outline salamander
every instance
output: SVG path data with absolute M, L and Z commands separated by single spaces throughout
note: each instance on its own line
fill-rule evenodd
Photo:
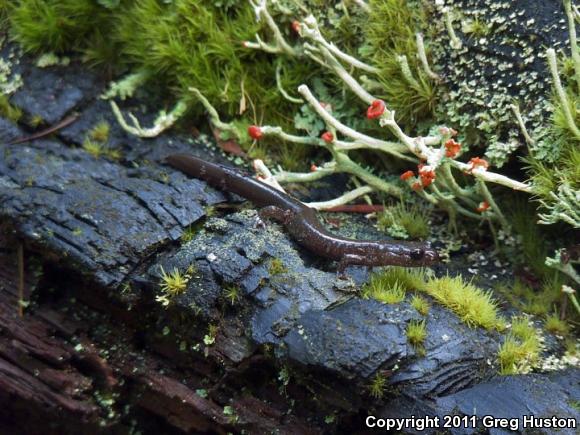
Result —
M 187 154 L 175 154 L 166 158 L 166 163 L 190 176 L 204 180 L 213 187 L 240 195 L 260 207 L 259 216 L 263 219 L 271 219 L 282 224 L 295 241 L 315 254 L 327 258 L 338 261 L 338 273 L 343 277 L 345 268 L 350 265 L 381 266 L 391 265 L 409 267 L 417 267 L 430 265 L 439 261 L 438 253 L 429 243 L 413 242 L 404 242 L 388 240 L 370 241 L 350 239 L 333 234 L 324 228 L 318 219 L 315 211 L 298 200 L 256 179 L 252 178 L 233 168 L 209 162 Z

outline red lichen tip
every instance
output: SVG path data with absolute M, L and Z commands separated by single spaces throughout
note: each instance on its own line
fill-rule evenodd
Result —
M 295 20 L 291 23 L 291 26 L 292 30 L 298 34 L 300 33 L 301 25 L 299 21 Z
M 484 212 L 490 208 L 490 206 L 488 202 L 486 201 L 482 201 L 476 209 L 476 211 L 480 212 L 480 213 Z
M 378 118 L 385 112 L 386 108 L 385 102 L 381 100 L 374 100 L 368 108 L 367 111 L 367 118 L 370 119 L 374 119 Z
M 445 142 L 446 156 L 447 157 L 452 158 L 456 157 L 459 152 L 461 148 L 461 144 L 457 142 L 453 139 L 449 139 L 449 140 Z
M 471 167 L 471 170 L 480 167 L 484 169 L 488 169 L 489 165 L 487 161 L 483 159 L 478 157 L 473 157 L 475 158 L 470 159 L 469 163 Z
M 419 164 L 418 166 L 419 170 L 419 176 L 421 180 L 423 187 L 427 187 L 435 180 L 436 176 L 435 172 L 430 165 Z
M 321 135 L 321 138 L 327 143 L 332 143 L 334 140 L 334 136 L 331 132 L 327 131 Z
M 422 187 L 421 183 L 417 182 L 416 182 L 412 184 L 411 187 L 413 190 L 418 191 L 422 189 Z
M 409 171 L 404 172 L 400 177 L 401 180 L 405 181 L 409 179 L 410 178 L 415 176 L 414 172 L 411 170 L 407 170 Z
M 263 137 L 263 133 L 260 127 L 255 125 L 252 125 L 248 127 L 248 133 L 250 137 L 256 140 L 258 140 L 262 138 Z

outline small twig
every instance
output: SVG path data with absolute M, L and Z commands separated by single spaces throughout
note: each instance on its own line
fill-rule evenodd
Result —
M 17 139 L 8 143 L 7 145 L 11 145 L 18 144 L 31 141 L 45 137 L 58 131 L 59 130 L 64 128 L 75 122 L 79 118 L 79 114 L 74 114 L 69 116 L 57 124 L 39 132 L 26 137 Z
M 327 212 L 344 213 L 356 213 L 367 214 L 381 212 L 386 208 L 382 205 L 368 204 L 350 204 L 352 205 L 345 204 L 324 210 Z

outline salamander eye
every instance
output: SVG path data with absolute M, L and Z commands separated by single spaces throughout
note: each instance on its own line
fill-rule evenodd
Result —
M 411 259 L 414 260 L 420 260 L 424 257 L 425 253 L 426 252 L 422 249 L 413 249 L 410 254 Z

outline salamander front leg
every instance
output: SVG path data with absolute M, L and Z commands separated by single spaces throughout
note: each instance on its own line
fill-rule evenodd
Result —
M 258 222 L 257 226 L 261 227 L 265 227 L 264 220 L 273 220 L 282 224 L 283 225 L 287 225 L 296 213 L 290 210 L 286 210 L 276 206 L 266 206 L 259 210 L 258 215 Z
M 339 279 L 347 279 L 345 272 L 346 268 L 350 265 L 358 265 L 365 264 L 364 257 L 359 255 L 353 254 L 345 254 L 341 259 L 338 264 L 337 270 L 337 274 Z

